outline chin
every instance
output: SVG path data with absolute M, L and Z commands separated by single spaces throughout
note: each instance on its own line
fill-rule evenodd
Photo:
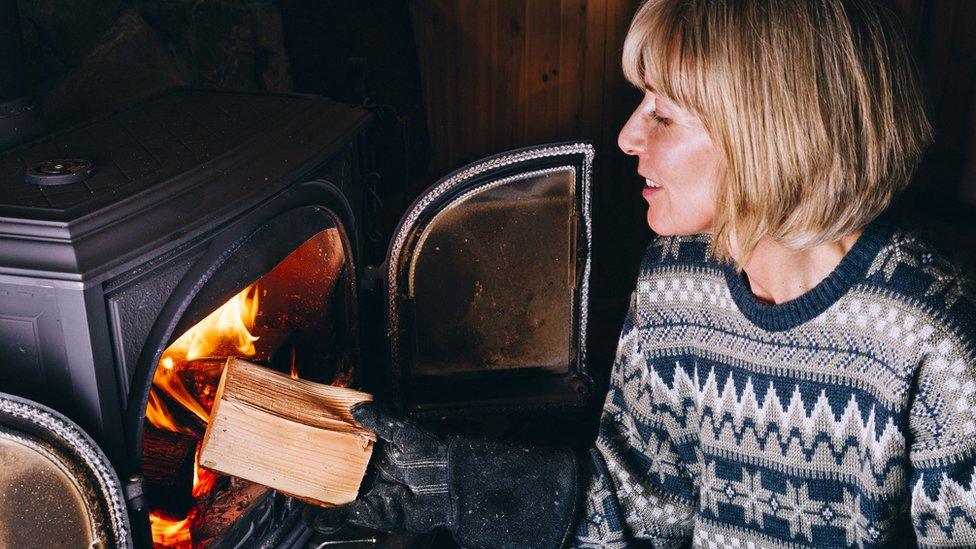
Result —
M 711 233 L 711 223 L 692 223 L 685 225 L 678 226 L 671 222 L 664 220 L 652 215 L 649 210 L 646 217 L 647 226 L 657 235 L 662 236 L 685 236 L 703 233 Z
M 651 215 L 651 211 L 648 211 L 646 218 L 647 225 L 654 233 L 660 236 L 672 236 L 681 234 L 673 224 L 666 222 Z

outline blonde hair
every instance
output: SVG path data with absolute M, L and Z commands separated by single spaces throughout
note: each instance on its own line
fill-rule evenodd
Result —
M 760 239 L 767 235 L 789 248 L 800 249 L 839 240 L 878 217 L 907 184 L 931 138 L 918 78 L 899 23 L 893 13 L 868 0 L 647 0 L 636 13 L 624 43 L 622 68 L 629 82 L 641 88 L 649 85 L 673 102 L 699 115 L 708 133 L 723 150 L 728 170 L 717 193 L 712 252 L 719 260 L 731 260 L 729 246 L 735 246 L 737 269 L 747 262 Z

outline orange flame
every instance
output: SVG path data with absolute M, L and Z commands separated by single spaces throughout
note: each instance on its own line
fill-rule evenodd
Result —
M 176 366 L 178 362 L 190 361 L 206 357 L 226 343 L 231 343 L 243 356 L 252 356 L 257 352 L 254 343 L 259 338 L 249 333 L 254 325 L 259 308 L 259 301 L 257 283 L 247 287 L 184 333 L 167 348 L 154 374 L 153 384 L 205 422 L 209 422 L 209 413 L 186 388 L 179 377 Z
M 256 352 L 254 344 L 258 337 L 251 335 L 250 331 L 253 327 L 259 308 L 258 288 L 255 283 L 244 289 L 181 336 L 167 349 L 167 354 L 182 354 L 186 361 L 207 357 L 223 343 L 232 343 L 243 356 L 253 356 Z
M 173 362 L 169 357 L 164 357 L 157 368 L 153 380 L 153 385 L 164 392 L 175 400 L 188 410 L 205 422 L 209 422 L 209 413 L 185 387 L 177 372 L 177 368 L 167 367 L 167 362 Z M 147 407 L 147 418 L 149 411 Z
M 178 432 L 190 435 L 194 435 L 193 429 L 177 424 L 177 423 L 166 405 L 159 396 L 154 388 L 150 388 L 149 399 L 146 411 L 146 419 L 158 429 L 174 432 Z
M 190 524 L 194 522 L 199 513 L 195 507 L 189 513 L 186 518 L 179 520 L 169 518 L 157 511 L 150 513 L 150 519 L 153 542 L 154 546 L 161 546 L 182 549 L 192 549 L 192 541 L 190 529 Z
M 291 379 L 299 379 L 296 361 L 296 347 L 293 341 L 291 345 L 290 356 L 290 375 Z
M 183 549 L 192 549 L 193 545 L 190 528 L 200 517 L 199 507 L 193 507 L 184 519 L 178 520 L 168 517 L 158 510 L 150 513 L 150 519 L 152 535 L 154 546 Z M 207 495 L 213 488 L 218 476 L 212 471 L 202 468 L 199 464 L 199 455 L 200 449 L 198 445 L 195 453 L 193 483 L 191 494 L 194 499 L 199 499 Z
M 194 467 L 193 486 L 191 494 L 195 499 L 200 498 L 208 494 L 213 487 L 217 479 L 217 474 L 212 471 L 202 468 L 199 464 L 200 445 L 196 448 Z

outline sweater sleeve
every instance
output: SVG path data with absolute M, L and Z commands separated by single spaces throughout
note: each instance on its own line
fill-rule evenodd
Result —
M 654 547 L 679 547 L 690 541 L 694 516 L 693 485 L 676 449 L 661 421 L 656 421 L 654 407 L 650 399 L 649 371 L 642 352 L 637 292 L 634 292 L 621 334 L 611 375 L 609 391 L 602 411 L 597 441 L 591 450 L 592 474 L 585 497 L 583 515 L 578 525 L 574 546 L 579 547 L 627 547 L 633 539 L 649 540 Z
M 964 322 L 965 329 L 935 330 L 936 334 L 922 350 L 921 366 L 917 374 L 916 387 L 910 411 L 910 449 L 911 473 L 909 481 L 912 520 L 919 547 L 976 547 L 976 362 L 974 356 L 973 322 Z M 924 326 L 922 330 L 931 330 L 931 326 Z

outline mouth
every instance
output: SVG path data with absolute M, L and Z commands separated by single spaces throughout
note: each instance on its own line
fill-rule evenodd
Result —
M 658 183 L 653 180 L 649 178 L 645 178 L 644 182 L 644 186 L 641 193 L 645 198 L 652 194 L 653 194 L 662 188 Z

